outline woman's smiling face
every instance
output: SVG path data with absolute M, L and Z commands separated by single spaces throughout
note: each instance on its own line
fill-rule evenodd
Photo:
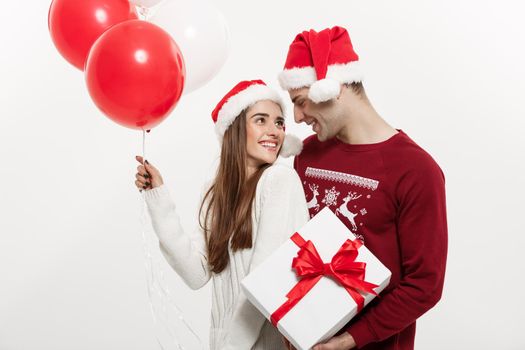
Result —
M 268 100 L 263 100 L 257 102 L 247 110 L 246 117 L 247 153 L 248 168 L 257 169 L 262 165 L 268 163 L 274 163 L 277 157 L 285 136 L 285 129 L 284 118 L 280 106 L 275 102 Z

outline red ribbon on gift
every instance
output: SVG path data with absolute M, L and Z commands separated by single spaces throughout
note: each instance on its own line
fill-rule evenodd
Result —
M 291 236 L 291 240 L 300 248 L 297 255 L 292 262 L 292 267 L 300 279 L 298 283 L 290 290 L 286 296 L 289 299 L 277 309 L 271 316 L 271 321 L 274 326 L 308 293 L 323 276 L 330 276 L 344 287 L 357 304 L 358 313 L 364 306 L 364 298 L 360 292 L 378 295 L 373 289 L 379 286 L 364 280 L 366 267 L 366 263 L 362 262 L 356 262 L 355 260 L 358 255 L 358 250 L 362 243 L 357 239 L 353 241 L 347 239 L 333 257 L 330 263 L 323 263 L 321 258 L 314 245 L 311 241 L 306 241 L 298 232 Z

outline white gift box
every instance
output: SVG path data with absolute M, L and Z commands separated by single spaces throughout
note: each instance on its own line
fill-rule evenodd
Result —
M 358 306 L 347 290 L 332 277 L 323 276 L 307 294 L 289 311 L 280 320 L 277 325 L 279 330 L 297 349 L 306 350 L 336 334 L 346 323 L 356 315 Z M 292 261 L 300 249 L 296 243 L 289 239 L 263 262 L 252 271 L 241 283 L 246 296 L 268 320 L 281 305 L 287 301 L 286 295 L 300 280 L 292 266 Z M 305 241 L 311 240 L 324 263 L 330 263 L 333 257 L 338 251 L 346 240 L 352 240 L 356 239 L 352 233 L 329 208 L 325 207 L 313 218 L 298 231 Z M 374 290 L 378 295 L 390 282 L 391 273 L 364 245 L 358 248 L 357 262 L 366 262 L 365 281 L 377 285 Z M 369 303 L 375 296 L 366 292 L 363 296 L 365 305 Z

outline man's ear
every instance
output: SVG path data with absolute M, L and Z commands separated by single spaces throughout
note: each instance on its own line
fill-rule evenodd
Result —
M 353 92 L 351 91 L 352 87 L 347 83 L 343 83 L 342 82 L 341 87 L 338 97 L 337 95 L 337 99 L 341 99 L 339 98 L 345 93 Z

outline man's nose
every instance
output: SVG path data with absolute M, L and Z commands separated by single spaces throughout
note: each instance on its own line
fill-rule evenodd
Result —
M 297 107 L 295 107 L 294 110 L 294 119 L 296 123 L 299 123 L 304 122 L 304 117 L 305 119 L 304 113 Z

